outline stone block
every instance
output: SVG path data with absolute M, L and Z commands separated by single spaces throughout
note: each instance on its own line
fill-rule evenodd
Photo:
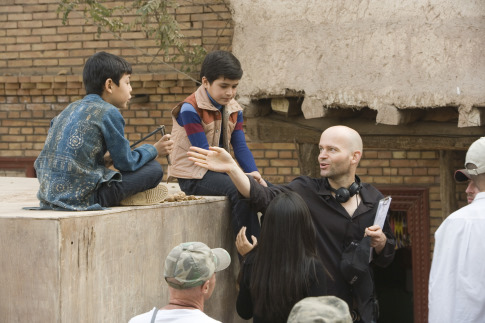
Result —
M 224 197 L 205 197 L 200 200 L 165 203 L 153 206 L 135 207 L 115 207 L 102 211 L 78 212 L 65 212 L 25 210 L 21 207 L 39 205 L 35 195 L 38 188 L 37 179 L 28 178 L 0 177 L 0 194 L 2 201 L 2 210 L 0 214 L 0 290 L 0 322 L 17 322 L 29 317 L 39 322 L 127 322 L 131 317 L 151 310 L 154 306 L 163 307 L 168 301 L 168 289 L 163 277 L 164 260 L 169 251 L 179 243 L 187 241 L 201 241 L 212 247 L 223 247 L 231 253 L 233 262 L 228 269 L 217 274 L 217 284 L 213 295 L 206 304 L 205 310 L 207 314 L 222 322 L 241 322 L 235 312 L 236 290 L 236 280 L 239 264 L 234 245 L 234 236 L 230 226 L 229 201 Z M 169 191 L 178 191 L 178 184 L 169 184 Z

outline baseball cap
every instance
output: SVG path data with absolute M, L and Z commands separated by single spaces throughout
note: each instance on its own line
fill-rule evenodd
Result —
M 310 323 L 314 322 L 331 323 L 352 323 L 352 320 L 347 303 L 341 299 L 335 296 L 320 296 L 318 297 L 308 297 L 301 300 L 295 304 L 290 313 L 288 318 L 287 323 Z
M 466 169 L 459 169 L 461 170 L 456 170 L 454 174 L 454 177 L 457 182 L 463 182 L 467 181 L 471 179 Z
M 177 289 L 187 289 L 201 285 L 206 281 L 210 279 L 214 273 L 225 269 L 230 265 L 231 259 L 229 254 L 225 249 L 221 248 L 210 249 L 207 245 L 201 242 L 187 242 L 179 245 L 172 249 L 165 261 L 165 266 L 164 273 L 165 279 L 170 286 Z
M 468 175 L 476 175 L 480 174 L 485 173 L 485 137 L 482 137 L 472 143 L 467 152 L 465 162 L 466 171 Z M 470 164 L 474 164 L 478 168 L 470 169 L 467 165 Z

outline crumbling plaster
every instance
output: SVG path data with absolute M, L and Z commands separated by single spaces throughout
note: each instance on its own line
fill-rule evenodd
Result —
M 233 51 L 240 60 L 244 70 L 238 93 L 243 104 L 257 98 L 284 96 L 287 89 L 305 92 L 305 98 L 302 109 L 306 119 L 324 116 L 325 107 L 332 105 L 351 108 L 368 107 L 377 111 L 390 108 L 390 113 L 398 109 L 458 106 L 461 114 L 465 114 L 461 127 L 477 112 L 471 108 L 485 104 L 485 0 L 462 1 L 440 0 L 396 0 L 374 1 L 334 0 L 328 1 L 304 0 L 295 1 L 283 0 L 230 0 L 235 24 Z

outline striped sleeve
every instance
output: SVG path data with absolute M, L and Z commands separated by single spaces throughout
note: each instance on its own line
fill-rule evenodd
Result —
M 258 171 L 252 154 L 247 145 L 243 128 L 243 116 L 242 111 L 239 111 L 235 128 L 231 136 L 231 143 L 236 159 L 244 172 L 249 173 L 254 171 Z
M 179 125 L 183 126 L 186 132 L 190 142 L 192 146 L 199 147 L 205 149 L 209 149 L 209 145 L 202 124 L 201 119 L 195 109 L 192 105 L 188 103 L 184 103 L 178 116 L 177 121 Z

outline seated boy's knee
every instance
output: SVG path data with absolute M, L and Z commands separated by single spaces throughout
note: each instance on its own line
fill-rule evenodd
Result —
M 145 168 L 145 172 L 144 173 L 148 174 L 148 178 L 154 179 L 153 180 L 157 183 L 153 184 L 156 186 L 162 180 L 163 176 L 163 169 L 161 165 L 158 161 L 154 160 L 153 160 L 149 162 L 143 167 Z

